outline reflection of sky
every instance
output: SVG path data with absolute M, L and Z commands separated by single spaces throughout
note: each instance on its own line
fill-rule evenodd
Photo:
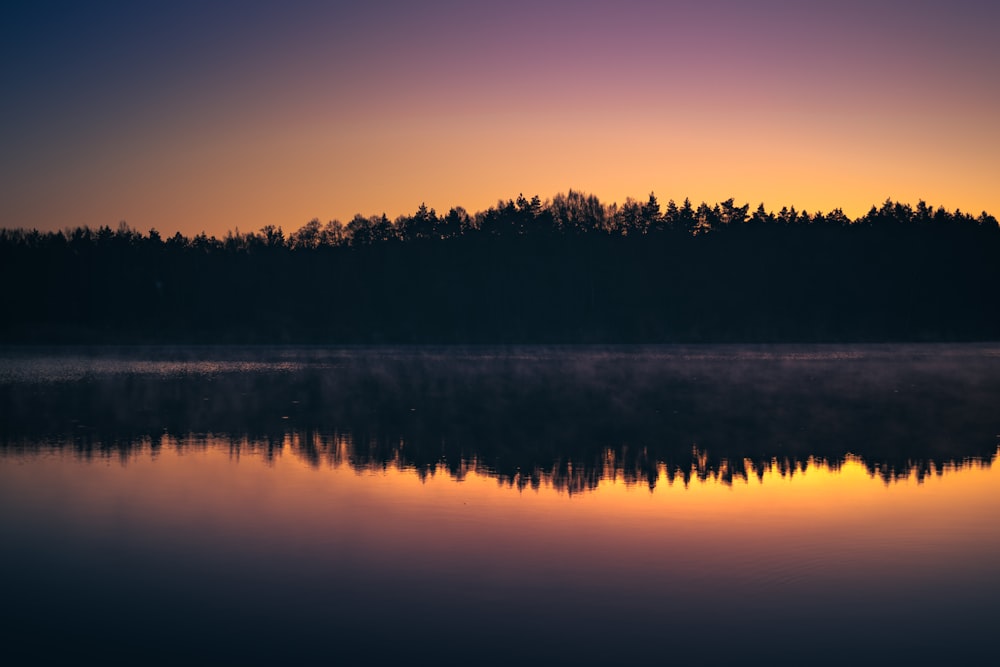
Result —
M 411 213 L 421 201 L 441 210 L 457 204 L 476 211 L 520 192 L 545 196 L 573 187 L 616 201 L 656 191 L 661 199 L 725 200 L 827 210 L 838 205 L 854 216 L 887 198 L 996 212 L 999 140 L 994 121 L 1000 90 L 995 84 L 997 5 L 978 2 L 720 2 L 296 3 L 292 7 L 267 3 L 101 3 L 29 3 L 6 12 L 1 30 L 5 103 L 0 113 L 0 174 L 5 184 L 0 209 L 1 226 L 113 225 L 123 218 L 142 230 L 222 233 L 235 227 L 251 231 L 269 222 L 293 229 L 313 217 L 347 219 L 355 213 Z
M 815 649 L 816 636 L 836 637 L 820 657 L 832 660 L 860 651 L 871 661 L 882 650 L 899 657 L 943 656 L 946 650 L 965 657 L 988 646 L 1000 556 L 1000 533 L 996 529 L 1000 467 L 970 466 L 916 483 L 915 479 L 886 486 L 853 460 L 835 472 L 817 465 L 788 477 L 769 471 L 762 480 L 728 486 L 711 481 L 646 489 L 610 481 L 591 493 L 571 496 L 548 487 L 519 491 L 474 473 L 459 482 L 444 474 L 421 478 L 412 471 L 390 468 L 359 473 L 348 466 L 312 468 L 295 458 L 232 457 L 225 442 L 209 442 L 208 448 L 180 453 L 171 446 L 121 465 L 57 455 L 0 459 L 0 525 L 13 548 L 0 553 L 4 571 L 21 573 L 6 594 L 22 616 L 32 620 L 36 604 L 24 592 L 31 581 L 50 628 L 78 608 L 92 609 L 64 629 L 88 629 L 91 622 L 112 623 L 126 642 L 130 632 L 169 634 L 172 647 L 199 641 L 182 630 L 189 626 L 236 653 L 267 636 L 288 652 L 309 646 L 290 637 L 322 637 L 325 645 L 394 651 L 387 638 L 408 638 L 399 651 L 435 646 L 448 633 L 451 646 L 495 641 L 497 655 L 526 654 L 552 641 L 567 656 L 596 660 L 594 651 L 658 656 L 667 644 L 682 652 L 706 641 L 745 641 L 780 634 L 785 658 Z M 167 623 L 155 622 L 178 602 L 185 608 Z M 628 641 L 592 644 L 582 638 L 609 635 Z M 229 622 L 238 624 L 236 644 L 226 634 Z

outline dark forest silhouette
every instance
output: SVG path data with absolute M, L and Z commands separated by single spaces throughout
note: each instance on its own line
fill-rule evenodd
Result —
M 606 206 L 595 197 L 572 191 L 547 201 L 520 196 L 473 215 L 458 206 L 442 216 L 422 204 L 414 214 L 397 218 L 355 216 L 349 223 L 312 221 L 287 236 L 280 227 L 267 226 L 258 233 L 229 232 L 224 238 L 145 235 L 122 223 L 117 230 L 78 228 L 55 233 L 0 229 L 1 339 L 10 342 L 442 342 L 629 342 L 994 340 L 1000 337 L 1000 313 L 994 287 L 1000 283 L 1000 230 L 995 217 L 889 202 L 852 221 L 838 209 L 826 214 L 783 208 L 777 213 L 736 205 L 732 199 L 715 205 L 633 200 Z

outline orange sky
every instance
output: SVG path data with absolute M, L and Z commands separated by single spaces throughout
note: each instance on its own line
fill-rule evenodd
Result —
M 0 113 L 1 226 L 47 229 L 126 222 L 141 230 L 222 235 L 229 229 L 256 230 L 268 223 L 294 230 L 312 218 L 349 220 L 354 214 L 411 214 L 422 201 L 442 212 L 458 204 L 473 212 L 520 194 L 548 197 L 573 187 L 619 203 L 627 197 L 717 202 L 734 196 L 738 203 L 826 211 L 838 206 L 854 217 L 888 198 L 1000 214 L 1000 132 L 995 121 L 1000 98 L 996 75 L 1000 44 L 992 34 L 1000 9 L 972 2 L 794 3 L 773 0 L 757 3 L 717 2 L 513 3 L 500 9 L 431 2 L 416 8 L 392 1 L 351 8 L 297 4 L 290 10 L 252 6 L 238 15 L 183 2 L 155 9 L 110 5 L 94 10 L 68 5 L 64 12 L 21 9 L 3 30 L 4 82 L 10 102 Z

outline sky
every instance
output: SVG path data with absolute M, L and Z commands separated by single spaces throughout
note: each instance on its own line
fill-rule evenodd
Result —
M 292 231 L 312 219 L 349 221 L 354 214 L 412 214 L 422 202 L 442 213 L 457 205 L 474 212 L 521 194 L 545 198 L 575 188 L 619 204 L 627 197 L 719 202 L 828 211 L 836 207 L 855 217 L 887 199 L 1000 214 L 1000 3 L 963 0 L 775 0 L 476 2 L 465 1 L 261 2 L 158 1 L 47 2 L 6 2 L 0 12 L 0 227 L 48 230 L 127 223 L 138 230 L 223 236 L 228 230 L 255 231 L 270 223 Z

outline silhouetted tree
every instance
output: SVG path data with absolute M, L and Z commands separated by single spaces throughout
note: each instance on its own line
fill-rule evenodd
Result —
M 293 249 L 315 249 L 322 243 L 322 226 L 318 218 L 314 218 L 289 236 L 288 245 Z
M 263 235 L 265 243 L 268 247 L 272 248 L 283 247 L 285 244 L 284 234 L 280 226 L 266 225 L 260 230 Z
M 660 205 L 654 193 L 651 192 L 647 201 L 642 208 L 641 215 L 643 231 L 647 231 L 658 226 L 662 222 Z
M 470 231 L 472 226 L 472 221 L 469 215 L 465 209 L 460 207 L 452 207 L 444 217 L 440 219 L 437 230 L 438 235 L 442 238 L 456 238 Z
M 721 212 L 719 216 L 721 223 L 725 225 L 740 224 L 746 222 L 749 203 L 742 206 L 735 206 L 734 199 L 730 198 L 720 204 Z
M 320 244 L 326 246 L 340 246 L 346 242 L 346 236 L 343 224 L 338 220 L 334 219 L 327 222 L 320 234 Z
M 698 220 L 689 198 L 685 198 L 681 206 L 677 212 L 676 220 L 674 224 L 682 231 L 690 233 L 694 233 Z

